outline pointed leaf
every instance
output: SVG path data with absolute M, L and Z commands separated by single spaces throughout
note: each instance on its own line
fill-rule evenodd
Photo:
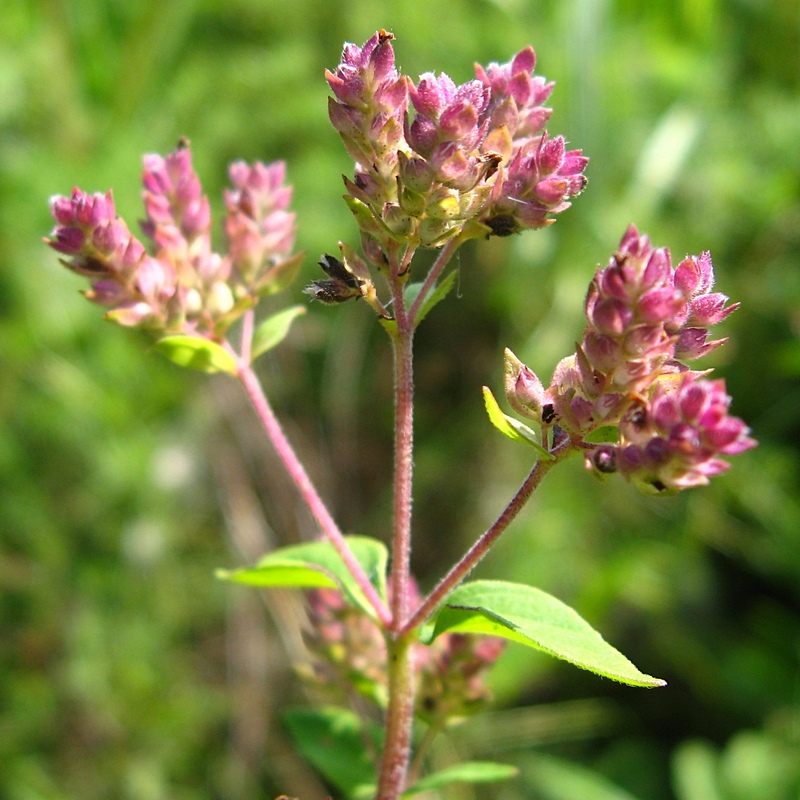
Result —
M 296 305 L 283 310 L 263 320 L 254 334 L 251 351 L 251 360 L 255 361 L 259 356 L 278 345 L 287 335 L 294 320 L 307 310 L 304 306 Z
M 160 338 L 154 345 L 155 349 L 159 351 L 176 364 L 208 373 L 225 372 L 235 375 L 239 369 L 235 359 L 230 353 L 217 343 L 202 337 L 182 335 L 170 335 Z
M 374 617 L 375 611 L 350 573 L 341 557 L 330 542 L 320 541 L 282 547 L 266 555 L 255 566 L 232 570 L 217 570 L 217 578 L 258 587 L 340 588 L 355 605 Z M 382 598 L 386 600 L 386 568 L 388 557 L 387 549 L 382 542 L 368 537 L 348 536 L 346 540 L 355 557 Z
M 540 444 L 537 433 L 527 425 L 503 413 L 497 401 L 489 388 L 484 385 L 483 390 L 484 402 L 489 419 L 498 430 L 510 439 L 532 446 L 539 452 L 541 456 L 549 460 L 553 460 L 554 456 Z
M 419 310 L 414 325 L 418 326 L 431 310 L 437 304 L 447 296 L 451 290 L 455 282 L 458 272 L 454 271 L 448 274 L 445 278 L 438 283 L 434 289 L 423 302 Z
M 487 783 L 503 781 L 515 777 L 518 773 L 518 769 L 511 765 L 492 762 L 465 762 L 438 771 L 419 780 L 401 796 L 405 799 L 425 791 L 438 789 L 456 782 L 469 783 Z
M 376 777 L 370 756 L 365 746 L 364 735 L 359 718 L 352 711 L 331 707 L 318 709 L 296 709 L 284 714 L 284 721 L 291 737 L 302 754 L 327 780 L 348 798 L 370 797 L 374 792 Z M 372 732 L 378 751 L 378 732 Z
M 608 678 L 634 686 L 652 687 L 664 685 L 664 681 L 642 673 L 571 608 L 554 597 L 534 587 L 503 581 L 476 581 L 460 585 L 447 599 L 447 603 L 436 616 L 433 638 L 446 631 L 495 635 L 544 651 L 551 655 Z

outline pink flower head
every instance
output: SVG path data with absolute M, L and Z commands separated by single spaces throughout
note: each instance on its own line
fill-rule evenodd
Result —
M 394 52 L 391 42 L 395 37 L 390 33 L 382 30 L 377 32 L 361 47 L 351 43 L 345 43 L 341 56 L 341 62 L 334 72 L 326 71 L 326 78 L 338 100 L 345 105 L 357 107 L 366 103 L 375 90 L 385 89 L 388 84 L 394 84 L 398 76 L 395 66 Z
M 54 249 L 71 258 L 61 261 L 67 268 L 90 279 L 92 283 L 91 289 L 84 292 L 87 299 L 110 309 L 105 316 L 127 326 L 138 325 L 158 325 L 163 323 L 165 312 L 164 305 L 171 290 L 167 280 L 161 281 L 159 291 L 150 291 L 145 295 L 139 290 L 139 271 L 147 270 L 150 259 L 140 241 L 132 235 L 124 221 L 117 217 L 111 193 L 90 195 L 76 188 L 69 197 L 59 196 L 51 199 L 51 210 L 57 223 L 51 239 L 44 239 Z
M 727 414 L 731 399 L 727 394 L 724 381 L 699 378 L 691 373 L 685 373 L 674 386 L 670 380 L 657 383 L 648 403 L 632 406 L 620 422 L 620 443 L 616 458 L 616 467 L 624 476 L 649 493 L 672 493 L 689 487 L 707 484 L 711 477 L 727 470 L 730 465 L 719 456 L 733 456 L 755 447 L 757 442 L 748 435 L 750 431 L 743 421 Z
M 487 123 L 481 121 L 488 104 L 489 92 L 479 81 L 473 80 L 458 87 L 445 73 L 437 77 L 432 73 L 422 75 L 418 84 L 409 86 L 411 99 L 417 114 L 406 130 L 406 139 L 411 148 L 422 158 L 433 179 L 443 186 L 465 192 L 471 191 L 479 181 L 487 177 L 486 159 L 478 150 L 487 130 Z
M 181 143 L 172 153 L 165 157 L 157 154 L 144 155 L 143 196 L 147 218 L 142 224 L 142 229 L 146 236 L 152 239 L 157 247 L 187 255 L 191 254 L 207 253 L 210 249 L 210 211 L 208 199 L 203 195 L 199 179 L 192 166 L 191 151 L 187 143 Z
M 244 284 L 253 288 L 266 286 L 260 280 L 275 266 L 286 261 L 294 246 L 296 228 L 295 215 L 287 210 L 292 196 L 292 189 L 285 184 L 285 162 L 275 162 L 269 165 L 257 162 L 251 166 L 241 160 L 230 165 L 229 175 L 234 188 L 225 192 L 226 211 L 225 229 L 229 242 L 229 254 L 234 268 Z
M 544 227 L 554 222 L 553 215 L 567 209 L 571 204 L 567 201 L 581 192 L 587 180 L 583 173 L 588 161 L 581 150 L 567 151 L 563 136 L 549 140 L 545 134 L 537 138 L 528 140 L 516 150 L 509 164 L 495 184 L 489 206 L 481 221 L 490 228 L 494 235 L 507 236 L 524 230 Z
M 481 65 L 475 64 L 476 77 L 491 90 L 491 99 L 487 115 L 492 130 L 505 126 L 513 139 L 522 139 L 540 134 L 552 114 L 552 109 L 542 106 L 552 91 L 554 83 L 532 74 L 536 64 L 535 51 L 529 46 L 515 55 L 510 62 L 502 65 L 492 62 L 484 69 Z
M 247 166 L 241 162 L 230 168 L 234 189 L 225 196 L 230 209 L 226 227 L 231 243 L 231 255 L 222 256 L 211 249 L 209 205 L 192 165 L 188 144 L 184 141 L 168 157 L 152 154 L 144 156 L 143 195 L 147 216 L 141 227 L 152 242 L 152 254 L 130 232 L 124 220 L 117 218 L 111 193 L 90 195 L 75 189 L 70 197 L 54 197 L 50 205 L 57 224 L 48 245 L 71 258 L 63 264 L 93 281 L 86 298 L 107 308 L 106 318 L 126 326 L 145 326 L 159 332 L 183 332 L 217 338 L 263 293 L 275 291 L 287 284 L 299 263 L 299 257 L 287 257 L 294 240 L 294 218 L 287 210 L 292 191 L 283 185 L 283 164 Z M 232 276 L 233 262 L 238 270 Z
M 391 177 L 396 167 L 398 147 L 402 147 L 403 122 L 408 103 L 408 80 L 397 72 L 394 65 L 393 35 L 381 29 L 361 47 L 351 43 L 345 44 L 339 66 L 332 72 L 326 69 L 325 76 L 335 96 L 329 100 L 329 114 L 332 124 L 340 133 L 348 152 L 364 170 L 373 171 L 391 183 Z
M 676 267 L 674 279 L 675 285 L 681 289 L 687 298 L 687 302 L 682 314 L 671 321 L 667 326 L 669 331 L 678 335 L 675 357 L 685 360 L 692 360 L 700 357 L 726 342 L 726 338 L 709 341 L 707 328 L 723 320 L 739 307 L 739 303 L 727 305 L 729 298 L 724 294 L 710 291 L 714 285 L 714 275 L 710 253 L 704 252 L 698 257 L 692 256 L 685 259 Z
M 631 225 L 622 238 L 617 251 L 606 266 L 597 270 L 586 297 L 585 308 L 587 325 L 575 354 L 561 362 L 545 395 L 553 407 L 553 422 L 581 436 L 600 425 L 617 425 L 629 407 L 648 395 L 651 388 L 662 378 L 676 379 L 686 373 L 698 379 L 703 373 L 693 372 L 677 359 L 697 358 L 723 343 L 725 339 L 709 342 L 707 329 L 701 325 L 712 324 L 726 317 L 737 305 L 727 306 L 727 296 L 710 292 L 714 282 L 710 256 L 688 257 L 673 270 L 669 249 L 652 247 L 648 237 Z
M 406 137 L 412 148 L 421 155 L 430 159 L 436 146 L 453 141 L 463 152 L 472 153 L 482 141 L 487 125 L 481 122 L 481 118 L 489 103 L 489 90 L 476 80 L 458 86 L 444 73 L 437 78 L 433 73 L 426 73 L 420 77 L 418 85 L 409 87 L 411 99 L 417 114 Z

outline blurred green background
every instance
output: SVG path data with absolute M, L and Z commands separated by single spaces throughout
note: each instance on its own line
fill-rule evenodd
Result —
M 300 650 L 301 606 L 292 594 L 258 595 L 213 581 L 213 568 L 251 561 L 268 548 L 315 534 L 232 381 L 185 373 L 150 351 L 145 337 L 104 323 L 40 239 L 51 230 L 47 198 L 77 184 L 89 192 L 113 187 L 120 212 L 132 224 L 141 217 L 139 176 L 142 152 L 168 152 L 182 135 L 192 139 L 197 169 L 218 212 L 228 161 L 286 158 L 307 263 L 287 302 L 298 302 L 319 254 L 358 237 L 341 197 L 340 175 L 352 169 L 327 118 L 324 67 L 336 67 L 343 40 L 361 43 L 381 26 L 395 32 L 398 63 L 408 75 L 444 70 L 460 83 L 472 77 L 472 62 L 505 61 L 529 42 L 538 50 L 538 73 L 556 81 L 551 128 L 591 157 L 588 189 L 551 229 L 507 240 L 473 243 L 460 253 L 458 290 L 423 323 L 418 340 L 415 569 L 427 588 L 497 514 L 528 470 L 530 453 L 497 435 L 485 421 L 479 386 L 501 387 L 501 348 L 508 346 L 545 377 L 580 335 L 583 293 L 597 263 L 605 262 L 631 220 L 678 256 L 712 250 L 720 290 L 744 305 L 723 327 L 732 342 L 710 358 L 761 443 L 711 486 L 671 499 L 647 499 L 619 480 L 599 485 L 574 460 L 553 474 L 478 573 L 536 584 L 572 604 L 643 670 L 669 680 L 668 689 L 646 691 L 621 687 L 534 653 L 513 649 L 494 672 L 495 710 L 460 727 L 432 755 L 440 765 L 458 757 L 502 759 L 520 765 L 521 778 L 488 791 L 456 787 L 447 798 L 574 800 L 796 800 L 800 795 L 800 141 L 800 9 L 796 0 L 429 0 L 386 3 L 309 0 L 3 0 L 0 41 L 0 796 L 6 800 L 170 800 L 269 798 L 283 791 L 313 800 L 326 791 L 291 751 L 279 721 L 282 707 L 305 701 L 289 662 Z M 385 538 L 389 523 L 391 462 L 390 359 L 386 339 L 364 304 L 312 308 L 280 350 L 262 362 L 263 380 L 291 436 L 343 527 Z

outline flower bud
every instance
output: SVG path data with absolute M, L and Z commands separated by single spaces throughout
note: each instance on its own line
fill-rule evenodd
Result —
M 510 349 L 506 348 L 504 352 L 504 370 L 505 390 L 508 403 L 517 413 L 541 423 L 545 401 L 545 395 L 544 388 L 540 380 L 532 370 L 520 361 Z

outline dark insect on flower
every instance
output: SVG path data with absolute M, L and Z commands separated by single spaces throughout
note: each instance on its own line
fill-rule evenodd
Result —
M 513 216 L 509 214 L 500 214 L 485 221 L 485 223 L 492 231 L 492 235 L 502 237 L 506 237 L 518 232 L 519 228 L 517 222 Z
M 347 301 L 353 297 L 357 298 L 362 296 L 362 287 L 364 282 L 348 271 L 340 260 L 329 254 L 324 254 L 318 262 L 323 271 L 329 276 L 330 280 L 315 281 L 303 291 L 316 300 L 325 304 L 335 304 Z
M 340 260 L 329 254 L 324 254 L 317 263 L 330 278 L 336 281 L 343 283 L 347 288 L 351 289 L 360 290 L 361 281 L 348 271 Z

